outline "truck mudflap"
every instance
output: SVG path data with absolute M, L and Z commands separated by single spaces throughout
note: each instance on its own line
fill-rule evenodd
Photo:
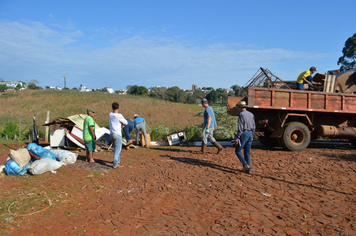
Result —
M 283 130 L 283 127 L 278 127 L 276 128 L 275 128 L 273 132 L 270 136 L 270 138 L 280 138 L 282 136 L 284 128 Z

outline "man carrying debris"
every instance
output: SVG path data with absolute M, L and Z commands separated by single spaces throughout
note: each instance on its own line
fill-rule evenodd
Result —
M 133 143 L 131 137 L 131 135 L 130 134 L 134 127 L 134 125 L 132 121 L 126 118 L 127 122 L 127 126 L 126 124 L 123 129 L 126 139 L 126 148 L 127 148 Z
M 95 162 L 93 158 L 93 152 L 96 148 L 96 142 L 95 144 L 96 139 L 95 132 L 95 123 L 93 118 L 95 113 L 95 109 L 89 108 L 87 110 L 87 114 L 88 116 L 84 118 L 83 125 L 83 139 L 85 144 L 86 152 L 86 162 L 94 163 Z
M 223 148 L 218 142 L 217 142 L 213 136 L 213 133 L 214 129 L 217 125 L 214 112 L 212 108 L 210 107 L 206 98 L 203 98 L 201 101 L 202 105 L 205 109 L 204 114 L 204 126 L 202 132 L 202 142 L 201 153 L 204 155 L 207 144 L 208 140 L 209 141 L 218 149 L 217 153 L 218 155 Z
M 250 173 L 251 169 L 250 153 L 253 137 L 255 130 L 255 122 L 254 115 L 250 112 L 246 110 L 246 101 L 241 101 L 237 105 L 240 113 L 238 117 L 238 130 L 235 139 L 236 148 L 235 151 L 236 154 L 243 166 L 242 172 Z M 242 149 L 244 149 L 244 157 L 242 154 Z
M 113 103 L 112 104 L 112 111 L 109 115 L 110 136 L 114 148 L 113 161 L 113 168 L 120 168 L 124 166 L 120 164 L 120 155 L 122 147 L 122 135 L 121 130 L 124 125 L 127 125 L 127 121 L 123 116 L 123 115 L 118 112 L 119 110 L 119 103 L 115 102 Z
M 309 88 L 313 88 L 313 84 L 317 85 L 322 85 L 322 83 L 320 82 L 315 82 L 313 83 L 313 76 L 312 76 L 316 71 L 316 67 L 312 66 L 310 69 L 303 72 L 298 76 L 296 84 L 297 86 L 297 90 L 304 90 L 304 84 L 306 84 L 306 82 L 309 86 Z
M 134 126 L 136 129 L 136 145 L 140 144 L 139 143 L 139 134 L 141 130 L 142 132 L 144 137 L 145 143 L 144 147 L 148 147 L 147 137 L 146 130 L 146 123 L 144 119 L 145 118 L 140 117 L 139 115 L 135 114 L 134 117 Z

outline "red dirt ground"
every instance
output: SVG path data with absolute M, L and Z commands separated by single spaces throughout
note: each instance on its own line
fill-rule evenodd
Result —
M 252 173 L 248 174 L 240 172 L 241 166 L 232 147 L 227 147 L 218 156 L 214 147 L 208 147 L 207 155 L 199 154 L 199 147 L 153 147 L 149 149 L 140 148 L 121 151 L 123 168 L 113 170 L 111 160 L 112 152 L 102 151 L 93 155 L 97 163 L 90 164 L 83 161 L 85 152 L 80 152 L 79 160 L 74 164 L 61 167 L 56 173 L 47 173 L 37 176 L 27 175 L 23 177 L 0 176 L 1 210 L 0 234 L 11 235 L 354 235 L 356 230 L 356 150 L 348 146 L 325 145 L 312 147 L 300 152 L 290 152 L 279 149 L 267 149 L 262 146 L 254 144 L 252 152 Z M 35 196 L 43 199 L 41 208 L 31 207 L 24 209 Z M 0 164 L 4 164 L 7 155 L 1 155 Z M 9 146 L 1 145 L 0 150 L 9 149 Z

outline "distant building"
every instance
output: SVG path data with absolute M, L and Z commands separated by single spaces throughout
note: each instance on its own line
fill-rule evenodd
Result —
M 4 81 L 0 81 L 0 84 L 2 84 L 6 85 L 9 89 L 13 89 L 15 88 L 20 84 L 21 87 L 23 87 L 23 86 L 22 82 L 14 82 Z
M 105 87 L 103 90 L 103 91 L 111 93 L 115 93 L 114 92 L 113 88 L 109 87 Z
M 82 92 L 86 92 L 93 91 L 87 88 L 85 87 L 87 86 L 80 85 L 79 91 Z
M 56 86 L 55 89 L 57 90 L 61 90 L 63 89 L 59 86 Z
M 120 89 L 118 93 L 122 95 L 123 95 L 127 94 L 127 90 L 123 89 L 121 89 L 121 91 Z
M 193 92 L 197 90 L 198 89 L 198 85 L 192 84 L 192 90 Z

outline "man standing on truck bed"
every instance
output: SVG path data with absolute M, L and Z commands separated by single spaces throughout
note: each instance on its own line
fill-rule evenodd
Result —
M 310 69 L 303 72 L 298 76 L 296 84 L 297 86 L 297 90 L 304 90 L 304 85 L 306 82 L 309 86 L 309 88 L 313 88 L 313 76 L 312 76 L 316 71 L 316 67 L 312 66 Z M 318 82 L 314 82 L 315 85 L 320 85 L 323 83 Z
M 250 173 L 251 169 L 251 162 L 250 153 L 253 137 L 255 130 L 255 122 L 254 115 L 250 112 L 246 110 L 246 101 L 240 101 L 237 105 L 239 110 L 238 123 L 238 129 L 237 133 L 235 137 L 235 143 L 237 146 L 235 150 L 236 154 L 243 166 L 242 172 Z M 242 149 L 244 149 L 244 157 L 242 154 Z

